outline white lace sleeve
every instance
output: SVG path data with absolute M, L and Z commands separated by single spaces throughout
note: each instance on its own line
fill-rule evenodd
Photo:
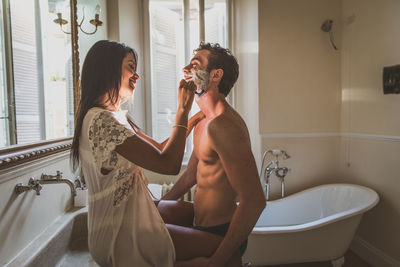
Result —
M 89 143 L 97 166 L 99 171 L 102 169 L 111 170 L 117 165 L 118 157 L 115 151 L 116 146 L 121 144 L 129 137 L 135 134 L 133 130 L 128 125 L 124 125 L 118 121 L 118 119 L 110 112 L 106 111 L 102 111 L 93 116 L 88 131 Z

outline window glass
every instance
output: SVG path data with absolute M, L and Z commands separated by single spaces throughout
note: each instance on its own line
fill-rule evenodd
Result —
M 69 0 L 39 0 L 35 1 L 17 0 L 9 0 L 10 7 L 9 18 L 2 17 L 3 12 L 0 13 L 0 49 L 0 56 L 1 64 L 0 73 L 1 85 L 0 92 L 1 96 L 0 109 L 0 147 L 12 145 L 10 136 L 16 136 L 16 144 L 22 144 L 33 143 L 38 141 L 72 136 L 74 127 L 72 60 L 71 37 L 70 9 Z M 57 17 L 57 13 L 62 14 L 62 18 L 69 22 L 62 27 L 68 33 L 64 33 L 54 21 Z M 16 126 L 9 124 L 9 107 L 15 115 Z M 11 36 L 11 47 L 8 52 L 4 46 L 5 36 Z M 12 70 L 7 70 L 10 74 L 6 75 L 5 66 L 8 59 L 13 61 L 6 65 L 12 66 Z M 10 97 L 16 104 L 12 107 L 6 102 Z M 13 84 L 12 90 L 7 90 L 7 84 Z M 6 20 L 10 22 L 10 28 L 5 28 Z M 7 77 L 12 77 L 13 81 L 7 83 Z
M 215 43 L 219 43 L 222 47 L 227 47 L 226 38 L 227 31 L 226 24 L 227 26 L 226 19 L 226 0 L 205 0 L 205 38 L 207 42 Z
M 185 61 L 184 54 L 184 39 L 183 16 L 183 1 L 179 0 L 171 1 L 155 1 L 150 1 L 150 32 L 151 62 L 152 100 L 152 122 L 153 138 L 160 141 L 169 137 L 174 121 L 177 104 L 177 86 L 182 75 L 180 73 Z
M 13 67 L 15 104 L 17 139 L 18 144 L 27 143 L 42 140 L 40 111 L 41 93 L 39 88 L 40 76 L 39 78 L 38 58 L 42 56 L 38 50 L 40 45 L 37 34 L 35 16 L 35 1 L 13 0 L 10 4 L 12 43 Z
M 50 15 L 43 16 L 42 27 L 42 40 L 46 40 L 43 44 L 44 78 L 44 92 L 46 135 L 46 139 L 54 139 L 73 135 L 74 121 L 73 96 L 73 82 L 72 63 L 71 34 L 66 34 L 60 31 L 60 26 L 53 22 L 57 12 L 63 12 L 63 18 L 69 18 L 70 8 L 68 0 L 60 3 L 49 1 L 47 6 L 49 10 L 41 10 Z M 71 32 L 71 24 L 69 23 L 63 26 L 64 31 Z
M 190 33 L 190 38 L 189 36 L 190 42 L 190 46 L 189 51 L 191 52 L 198 47 L 200 40 L 199 18 L 199 1 L 197 0 L 191 0 L 189 1 L 190 5 L 190 10 L 189 14 L 190 27 L 189 25 Z M 192 54 L 188 56 L 191 58 Z M 189 62 L 185 63 L 188 64 L 188 63 Z

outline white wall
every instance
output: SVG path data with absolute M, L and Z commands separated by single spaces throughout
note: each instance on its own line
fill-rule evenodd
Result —
M 341 89 L 340 84 L 340 51 L 335 51 L 331 46 L 328 35 L 319 28 L 326 19 L 334 19 L 334 34 L 336 39 L 340 41 L 341 33 L 341 6 L 340 1 L 332 0 L 264 0 L 259 2 L 258 16 L 259 20 L 259 114 L 260 133 L 262 137 L 262 149 L 285 149 L 292 158 L 281 162 L 282 166 L 288 166 L 291 170 L 286 178 L 286 193 L 293 193 L 311 186 L 335 181 L 337 174 L 336 170 L 339 162 L 340 140 L 339 136 L 340 126 Z M 269 196 L 273 199 L 279 197 L 281 188 L 278 179 L 272 178 L 271 183 L 271 191 Z
M 400 29 L 398 25 L 400 2 L 396 0 L 377 1 L 373 0 L 301 0 L 259 0 L 259 115 L 263 149 L 280 148 L 287 150 L 292 158 L 281 163 L 293 169 L 286 179 L 286 189 L 289 194 L 314 185 L 335 182 L 355 183 L 367 186 L 377 191 L 381 199 L 378 205 L 364 215 L 352 246 L 353 250 L 374 267 L 400 266 L 400 212 L 399 176 L 400 132 L 400 95 L 383 95 L 382 84 L 382 68 L 400 63 Z M 334 19 L 334 35 L 339 51 L 332 50 L 328 35 L 319 29 L 325 19 Z M 280 188 L 278 181 L 274 178 L 272 186 L 272 198 L 279 198 Z
M 71 172 L 69 166 L 69 153 L 65 152 L 58 155 L 31 162 L 22 166 L 11 168 L 6 171 L 0 171 L 0 242 L 1 246 L 0 253 L 0 265 L 4 265 L 13 258 L 35 238 L 42 232 L 60 216 L 70 208 L 72 203 L 70 188 L 67 184 L 56 184 L 44 185 L 39 196 L 34 190 L 17 195 L 14 192 L 15 185 L 19 183 L 26 185 L 31 177 L 39 180 L 42 173 L 55 175 L 57 170 L 63 172 L 63 178 L 67 178 L 74 181 L 75 177 Z
M 384 95 L 382 85 L 382 67 L 400 64 L 400 29 L 399 25 L 400 1 L 396 0 L 377 1 L 373 0 L 343 0 L 343 23 L 342 62 L 342 132 L 347 136 L 342 139 L 342 146 L 340 165 L 341 176 L 348 182 L 369 186 L 377 191 L 380 197 L 380 203 L 363 217 L 357 234 L 357 238 L 353 244 L 353 249 L 374 266 L 400 266 L 400 182 L 399 178 L 400 168 L 399 162 L 400 148 L 400 95 Z

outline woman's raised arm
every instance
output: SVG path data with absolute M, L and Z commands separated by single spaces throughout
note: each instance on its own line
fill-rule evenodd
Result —
M 186 131 L 186 138 L 188 137 L 193 129 L 197 124 L 197 123 L 201 121 L 205 116 L 202 111 L 199 111 L 193 116 L 189 119 L 187 128 L 189 128 Z M 168 138 L 161 143 L 158 142 L 145 134 L 139 130 L 135 133 L 153 145 L 158 149 L 161 151 L 163 150 L 169 139 L 170 138 Z
M 124 143 L 116 147 L 115 151 L 130 161 L 146 169 L 163 174 L 176 174 L 180 171 L 185 145 L 187 130 L 189 130 L 188 123 L 188 115 L 192 105 L 194 97 L 194 92 L 196 87 L 194 83 L 181 80 L 178 91 L 178 109 L 176 114 L 175 121 L 170 138 L 160 144 L 159 144 L 149 137 L 139 134 L 127 138 Z

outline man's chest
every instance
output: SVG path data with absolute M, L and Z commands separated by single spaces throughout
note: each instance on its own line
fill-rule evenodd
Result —
M 206 163 L 211 163 L 216 161 L 218 157 L 218 156 L 212 145 L 212 140 L 211 140 L 207 130 L 208 124 L 205 120 L 202 120 L 196 127 L 194 133 L 193 140 L 194 148 L 194 152 L 199 161 L 202 161 Z

